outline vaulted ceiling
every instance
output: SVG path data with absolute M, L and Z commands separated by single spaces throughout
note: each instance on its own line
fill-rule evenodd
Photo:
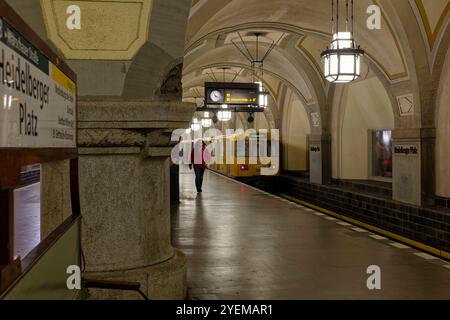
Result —
M 271 43 L 280 39 L 279 45 L 274 49 L 265 62 L 265 82 L 276 102 L 281 88 L 286 87 L 294 91 L 310 113 L 316 112 L 323 113 L 328 95 L 329 85 L 324 79 L 320 54 L 329 44 L 331 37 L 331 0 L 194 0 L 190 15 L 186 44 L 183 76 L 184 97 L 192 100 L 193 88 L 202 93 L 204 81 L 211 80 L 211 74 L 221 75 L 223 67 L 232 67 L 227 72 L 226 80 L 250 80 L 249 63 L 231 41 L 240 43 L 242 37 L 252 54 L 256 54 L 255 37 L 251 34 L 257 31 L 263 33 L 259 47 L 259 56 L 263 55 L 268 49 Z M 393 5 L 391 0 L 356 0 L 355 5 L 355 37 L 357 42 L 366 52 L 362 79 L 378 76 L 391 85 L 410 81 L 418 75 L 414 49 L 417 45 L 411 46 L 411 41 L 418 41 L 426 54 L 426 60 L 431 71 L 442 36 L 448 24 L 450 4 L 449 0 L 396 0 L 402 4 Z M 370 15 L 367 11 L 368 7 L 375 4 L 382 8 L 382 30 L 369 30 L 365 24 Z M 411 24 L 418 25 L 420 32 L 413 40 L 408 34 L 408 18 Z

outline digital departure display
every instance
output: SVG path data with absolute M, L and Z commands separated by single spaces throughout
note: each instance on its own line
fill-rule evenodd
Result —
M 259 85 L 252 83 L 217 83 L 209 82 L 205 84 L 205 100 L 207 105 L 215 105 L 219 106 L 225 104 L 235 106 L 259 106 Z

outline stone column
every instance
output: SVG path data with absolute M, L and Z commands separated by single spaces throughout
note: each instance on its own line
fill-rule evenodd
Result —
M 310 135 L 309 141 L 310 163 L 310 182 L 316 184 L 329 184 L 331 180 L 331 135 L 319 135 Z
M 191 105 L 179 102 L 130 101 L 120 100 L 106 101 L 102 100 L 85 100 L 79 102 L 79 161 L 81 206 L 83 215 L 82 234 L 82 247 L 86 264 L 85 278 L 102 280 L 133 281 L 141 283 L 142 291 L 152 299 L 183 299 L 186 295 L 186 260 L 184 254 L 171 246 L 170 205 L 170 139 L 173 129 L 187 127 L 195 108 Z M 90 290 L 91 299 L 138 299 L 139 295 L 131 292 L 104 290 Z
M 400 129 L 393 131 L 393 199 L 402 202 L 420 206 L 426 204 L 434 204 L 435 174 L 434 166 L 435 152 L 435 144 L 436 134 L 435 129 Z

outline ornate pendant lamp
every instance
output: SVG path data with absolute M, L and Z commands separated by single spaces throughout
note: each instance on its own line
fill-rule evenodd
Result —
M 264 108 L 268 107 L 268 99 L 269 93 L 264 87 L 264 61 L 278 45 L 285 35 L 283 32 L 277 41 L 273 40 L 268 49 L 263 56 L 260 56 L 260 37 L 265 35 L 263 32 L 254 32 L 253 34 L 256 39 L 256 47 L 255 54 L 253 55 L 239 32 L 237 32 L 241 42 L 242 49 L 235 41 L 231 40 L 232 43 L 240 52 L 250 63 L 253 77 L 253 82 L 259 84 L 259 107 Z
M 224 122 L 230 121 L 232 117 L 232 113 L 230 110 L 226 110 L 228 109 L 228 105 L 224 104 L 223 106 L 222 104 L 222 110 L 217 113 L 217 117 L 219 121 Z
M 251 64 L 253 76 L 253 82 L 259 85 L 259 108 L 266 108 L 268 105 L 268 93 L 265 89 L 263 85 L 264 77 L 264 60 L 273 49 L 271 48 L 267 54 L 261 59 L 259 57 L 259 38 L 261 34 L 257 32 L 255 33 L 256 41 L 256 49 L 255 58 Z
M 331 44 L 321 55 L 321 56 L 324 61 L 324 73 L 327 80 L 332 83 L 348 83 L 358 79 L 360 77 L 361 69 L 361 58 L 364 54 L 364 50 L 357 46 L 354 39 L 354 1 L 351 0 L 351 21 L 349 21 L 349 0 L 346 0 L 346 25 L 345 32 L 339 32 L 339 0 L 333 0 L 332 1 L 332 32 L 333 36 Z M 337 9 L 335 11 L 335 1 Z M 349 28 L 349 24 L 351 24 L 350 31 Z
M 209 115 L 209 112 L 205 112 L 204 115 L 205 116 L 201 119 L 201 123 L 202 127 L 206 128 L 210 128 L 212 125 L 212 120 Z
M 195 132 L 201 130 L 202 126 L 199 122 L 197 118 L 194 118 L 191 126 L 191 130 Z

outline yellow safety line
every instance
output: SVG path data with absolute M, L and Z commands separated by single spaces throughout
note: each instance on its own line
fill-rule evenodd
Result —
M 427 252 L 450 261 L 450 253 L 427 245 L 405 237 L 391 232 L 368 224 L 354 219 L 331 211 L 301 200 L 292 197 L 281 193 L 279 193 L 280 196 L 287 199 L 292 201 L 303 205 L 339 219 L 364 228 L 398 241 Z
M 361 227 L 376 233 L 383 235 L 387 237 L 406 244 L 444 259 L 446 260 L 450 260 L 450 253 L 427 245 L 405 237 L 391 232 L 368 224 L 352 218 L 331 211 L 301 200 L 292 197 L 282 193 L 277 194 L 282 197 L 292 201 L 303 205 L 339 219 Z M 208 168 L 212 172 L 228 178 L 236 182 L 244 184 L 248 187 L 250 185 L 237 181 L 235 178 L 221 172 Z M 252 187 L 256 189 L 258 188 Z

